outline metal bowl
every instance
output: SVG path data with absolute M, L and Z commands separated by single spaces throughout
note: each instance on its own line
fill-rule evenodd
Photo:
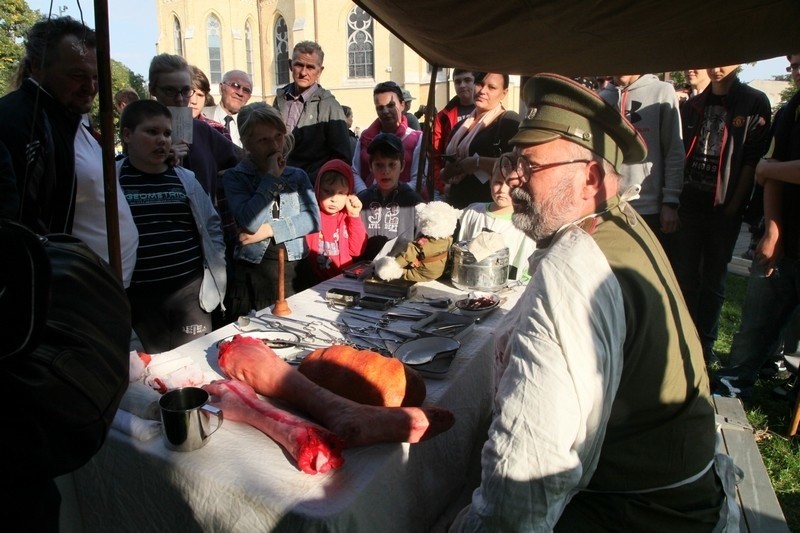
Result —
M 465 316 L 475 317 L 477 318 L 485 316 L 499 306 L 501 301 L 499 296 L 491 292 L 473 291 L 466 298 L 456 301 L 455 305 L 459 312 Z

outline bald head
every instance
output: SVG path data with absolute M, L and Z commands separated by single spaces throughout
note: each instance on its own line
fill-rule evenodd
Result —
M 246 105 L 252 94 L 252 78 L 246 72 L 239 70 L 232 70 L 225 73 L 220 84 L 221 107 L 230 115 L 234 115 L 238 113 L 242 106 Z

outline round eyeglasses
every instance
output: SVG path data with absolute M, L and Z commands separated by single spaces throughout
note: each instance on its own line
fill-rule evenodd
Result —
M 193 88 L 188 86 L 181 88 L 172 87 L 168 86 L 161 86 L 157 88 L 166 96 L 170 98 L 174 98 L 179 95 L 185 98 L 189 98 L 196 92 Z
M 529 182 L 533 174 L 547 169 L 565 165 L 581 163 L 586 164 L 593 160 L 587 159 L 575 159 L 549 163 L 538 165 L 532 164 L 523 157 L 510 154 L 503 154 L 500 158 L 500 170 L 501 174 L 508 184 L 512 187 L 523 185 Z

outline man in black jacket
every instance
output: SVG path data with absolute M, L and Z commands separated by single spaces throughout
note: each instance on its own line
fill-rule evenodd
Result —
M 712 82 L 702 93 L 689 99 L 681 108 L 681 115 L 686 159 L 679 211 L 680 230 L 676 234 L 673 251 L 675 273 L 700 336 L 706 361 L 710 366 L 720 361 L 712 349 L 717 337 L 719 319 L 725 294 L 725 282 L 727 270 L 753 190 L 756 164 L 768 149 L 771 111 L 769 101 L 764 93 L 743 84 L 737 78 L 738 64 L 706 69 Z
M 25 45 L 25 56 L 20 65 L 17 77 L 18 89 L 0 99 L 0 141 L 5 144 L 12 156 L 13 167 L 17 180 L 20 203 L 17 219 L 38 233 L 56 232 L 70 233 L 74 216 L 76 188 L 74 142 L 82 115 L 90 110 L 98 90 L 97 77 L 96 41 L 95 32 L 69 16 L 43 20 L 35 24 L 28 33 Z

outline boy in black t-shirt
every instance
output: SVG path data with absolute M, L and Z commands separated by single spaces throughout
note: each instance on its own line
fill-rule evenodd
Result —
M 407 184 L 398 182 L 404 167 L 404 153 L 402 141 L 395 135 L 390 133 L 381 133 L 374 138 L 368 148 L 370 170 L 375 179 L 372 186 L 357 195 L 363 206 L 361 214 L 368 237 L 366 250 L 361 259 L 373 260 L 387 241 L 396 238 L 403 246 L 415 238 L 415 206 L 423 201 L 422 197 Z

